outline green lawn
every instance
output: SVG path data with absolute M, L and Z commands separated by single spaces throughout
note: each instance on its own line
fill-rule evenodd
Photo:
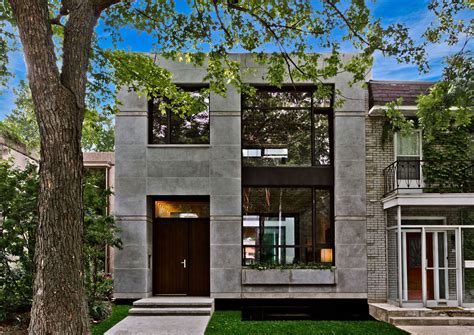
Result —
M 109 318 L 99 323 L 92 325 L 91 329 L 92 331 L 92 335 L 101 335 L 111 328 L 127 316 L 129 309 L 133 306 L 129 305 L 112 305 L 112 312 Z
M 241 315 L 240 311 L 215 311 L 206 330 L 206 335 L 245 334 L 267 334 L 272 335 L 283 334 L 288 335 L 293 334 L 302 335 L 306 334 L 317 335 L 322 334 L 327 335 L 331 334 L 340 335 L 367 335 L 371 334 L 382 335 L 407 335 L 404 331 L 400 330 L 393 326 L 379 321 L 241 321 Z

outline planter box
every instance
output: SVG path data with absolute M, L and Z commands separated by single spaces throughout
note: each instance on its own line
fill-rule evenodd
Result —
M 328 269 L 270 269 L 266 270 L 246 269 L 242 269 L 242 284 L 245 285 L 332 285 L 336 284 L 336 271 Z

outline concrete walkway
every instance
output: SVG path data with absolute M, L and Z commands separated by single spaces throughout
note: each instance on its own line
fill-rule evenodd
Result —
M 396 326 L 399 328 L 406 331 L 411 334 L 416 335 L 470 335 L 474 334 L 474 326 Z
M 146 335 L 150 334 L 169 335 L 203 335 L 211 316 L 128 316 L 105 333 L 107 335 Z

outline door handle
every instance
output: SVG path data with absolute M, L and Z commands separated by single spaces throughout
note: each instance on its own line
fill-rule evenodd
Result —
M 180 263 L 184 266 L 182 267 L 186 269 L 186 259 L 185 259 L 181 262 Z

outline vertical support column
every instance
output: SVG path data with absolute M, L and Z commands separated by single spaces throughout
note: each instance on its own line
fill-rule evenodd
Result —
M 455 237 L 456 260 L 456 268 L 457 294 L 458 306 L 462 306 L 463 302 L 462 289 L 463 289 L 462 266 L 462 258 L 461 237 L 462 239 L 461 227 L 460 227 L 455 230 L 456 238 Z
M 366 90 L 362 87 L 362 83 L 358 83 L 350 87 L 348 83 L 351 78 L 347 76 L 342 75 L 335 77 L 335 85 L 346 98 L 343 105 L 334 110 L 334 133 L 333 137 L 334 145 L 334 206 L 335 262 L 338 281 L 336 288 L 337 293 L 350 293 L 367 296 L 368 286 L 366 226 L 367 218 L 366 206 L 365 123 L 365 98 Z
M 427 305 L 427 275 L 426 270 L 427 266 L 426 241 L 426 231 L 425 227 L 422 227 L 421 238 L 421 256 L 422 258 L 421 262 L 422 270 L 422 298 L 423 306 L 426 307 Z
M 233 87 L 229 86 L 227 90 L 227 97 L 211 94 L 210 101 L 210 125 L 211 153 L 209 182 L 210 186 L 210 201 L 211 267 L 210 271 L 211 283 L 211 296 L 217 298 L 241 298 L 241 176 L 241 113 L 240 93 Z
M 397 206 L 397 243 L 398 272 L 397 270 L 398 278 L 398 292 L 399 306 L 403 308 L 403 289 L 402 285 L 403 281 L 402 266 L 402 241 L 401 220 L 401 206 Z
M 407 301 L 408 299 L 408 289 L 407 260 L 407 246 L 406 241 L 407 243 L 406 236 L 406 232 L 402 232 L 402 272 L 403 280 L 402 284 L 403 284 L 402 288 L 403 290 L 402 301 Z
M 151 269 L 149 265 L 149 255 L 151 255 L 151 223 L 147 212 L 146 185 L 146 147 L 148 142 L 147 133 L 147 115 L 148 105 L 146 97 L 140 97 L 134 92 L 122 87 L 118 94 L 118 98 L 121 102 L 120 111 L 117 115 L 115 124 L 116 128 L 115 137 L 116 159 L 115 182 L 115 215 L 118 227 L 121 231 L 122 249 L 115 250 L 114 265 L 114 296 L 119 299 L 133 299 L 145 297 L 151 295 Z
M 440 299 L 439 292 L 439 252 L 438 253 L 439 244 L 438 237 L 439 233 L 434 231 L 433 236 L 433 260 L 434 288 L 434 297 L 435 301 Z

